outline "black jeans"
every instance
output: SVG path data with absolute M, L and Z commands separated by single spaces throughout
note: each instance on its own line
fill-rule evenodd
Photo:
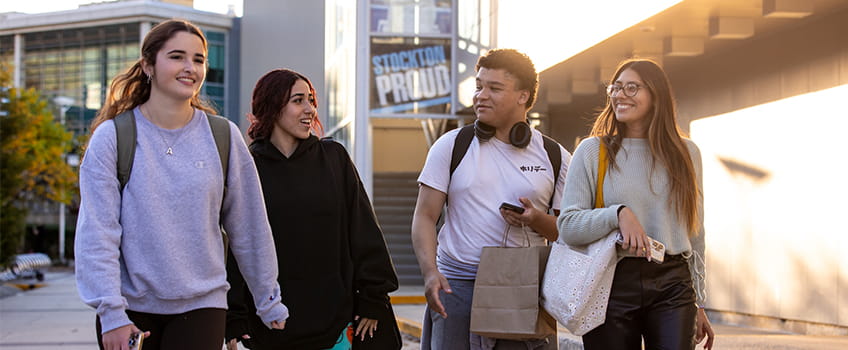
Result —
M 624 258 L 617 264 L 606 315 L 605 323 L 583 336 L 584 348 L 588 350 L 598 349 L 609 350 L 640 350 L 643 336 L 646 350 L 665 349 L 671 350 L 694 349 L 695 322 L 697 310 L 695 303 L 696 298 L 687 261 L 679 255 L 672 256 L 666 255 L 664 263 L 660 264 L 649 262 L 643 258 Z
M 142 331 L 150 331 L 150 336 L 143 340 L 142 350 L 176 350 L 180 349 L 219 350 L 223 347 L 226 313 L 225 309 L 205 308 L 190 311 L 182 314 L 166 315 L 137 312 L 126 310 L 130 320 Z M 103 350 L 102 337 L 102 329 L 99 317 L 96 318 L 96 328 L 99 348 Z

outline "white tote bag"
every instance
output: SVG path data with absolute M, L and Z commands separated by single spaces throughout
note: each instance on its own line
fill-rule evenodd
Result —
M 570 246 L 558 240 L 553 243 L 542 285 L 541 303 L 545 310 L 575 335 L 583 335 L 605 322 L 606 312 L 616 265 L 619 260 L 616 244 L 620 231 L 614 230 L 602 238 L 585 246 Z M 595 208 L 604 208 L 603 187 L 608 161 L 606 148 L 602 142 L 599 146 L 598 173 L 595 195 Z
M 604 323 L 611 287 L 618 258 L 616 243 L 618 230 L 586 246 L 570 246 L 558 241 L 553 243 L 542 285 L 541 301 L 543 308 L 572 333 L 576 335 L 582 335 Z

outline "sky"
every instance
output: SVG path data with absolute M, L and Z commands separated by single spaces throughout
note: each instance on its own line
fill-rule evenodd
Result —
M 542 71 L 633 25 L 646 18 L 678 3 L 683 0 L 599 0 L 575 2 L 571 1 L 531 0 L 499 0 L 499 23 L 498 46 L 513 48 L 524 52 L 534 60 L 538 71 Z M 75 9 L 80 4 L 91 3 L 95 0 L 1 0 L 0 5 L 0 13 L 11 11 L 30 13 L 48 12 Z M 243 14 L 243 0 L 194 0 L 194 7 L 201 10 L 219 13 L 227 13 L 229 5 L 233 5 L 237 17 Z M 579 4 L 579 11 L 574 10 L 575 4 Z
M 25 0 L 21 1 L 11 0 L 2 0 L 0 3 L 0 13 L 13 11 L 27 13 L 36 13 L 75 9 L 81 4 L 85 4 L 97 2 L 106 2 L 109 0 Z M 228 5 L 234 5 L 236 15 L 240 16 L 242 14 L 243 4 L 243 0 L 194 0 L 194 8 L 201 10 L 211 12 L 226 14 L 228 10 Z

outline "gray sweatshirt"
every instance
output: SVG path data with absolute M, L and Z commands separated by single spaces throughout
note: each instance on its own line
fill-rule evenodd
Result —
M 699 207 L 700 230 L 693 238 L 688 235 L 685 223 L 669 206 L 670 186 L 667 173 L 660 164 L 652 171 L 652 158 L 647 139 L 625 138 L 614 160 L 619 168 L 608 169 L 604 184 L 604 200 L 606 208 L 593 209 L 597 176 L 599 138 L 593 137 L 582 141 L 575 151 L 566 178 L 566 190 L 563 196 L 562 211 L 557 221 L 561 242 L 574 245 L 584 245 L 592 242 L 619 228 L 617 212 L 621 204 L 629 207 L 639 220 L 648 236 L 665 244 L 667 254 L 682 254 L 690 259 L 690 269 L 697 294 L 697 302 L 702 306 L 705 298 L 704 254 L 705 246 L 703 223 L 703 196 L 700 197 Z M 694 166 L 697 184 L 703 189 L 700 150 L 691 140 L 684 139 Z
M 176 130 L 162 129 L 150 122 L 135 108 L 137 143 L 132 173 L 122 195 L 116 173 L 116 135 L 113 120 L 105 121 L 93 133 L 80 169 L 80 209 L 75 240 L 76 276 L 79 293 L 84 302 L 98 310 L 104 332 L 132 323 L 124 310 L 160 314 L 177 314 L 201 308 L 227 308 L 225 258 L 219 223 L 223 194 L 223 175 L 219 155 L 204 112 L 197 110 L 188 125 Z M 268 325 L 271 321 L 287 319 L 289 310 L 281 303 L 276 254 L 256 169 L 238 128 L 230 122 L 231 135 L 227 192 L 223 207 L 223 224 L 229 236 L 231 249 L 253 294 L 258 316 Z M 174 154 L 165 154 L 169 146 Z

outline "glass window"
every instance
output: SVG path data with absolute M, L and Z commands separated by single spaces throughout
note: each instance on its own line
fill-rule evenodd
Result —
M 372 33 L 417 34 L 450 34 L 452 30 L 452 0 L 371 0 L 369 9 L 370 17 L 370 29 Z
M 210 44 L 208 47 L 208 70 L 206 79 L 208 82 L 219 83 L 224 83 L 225 51 L 224 45 L 214 44 Z

